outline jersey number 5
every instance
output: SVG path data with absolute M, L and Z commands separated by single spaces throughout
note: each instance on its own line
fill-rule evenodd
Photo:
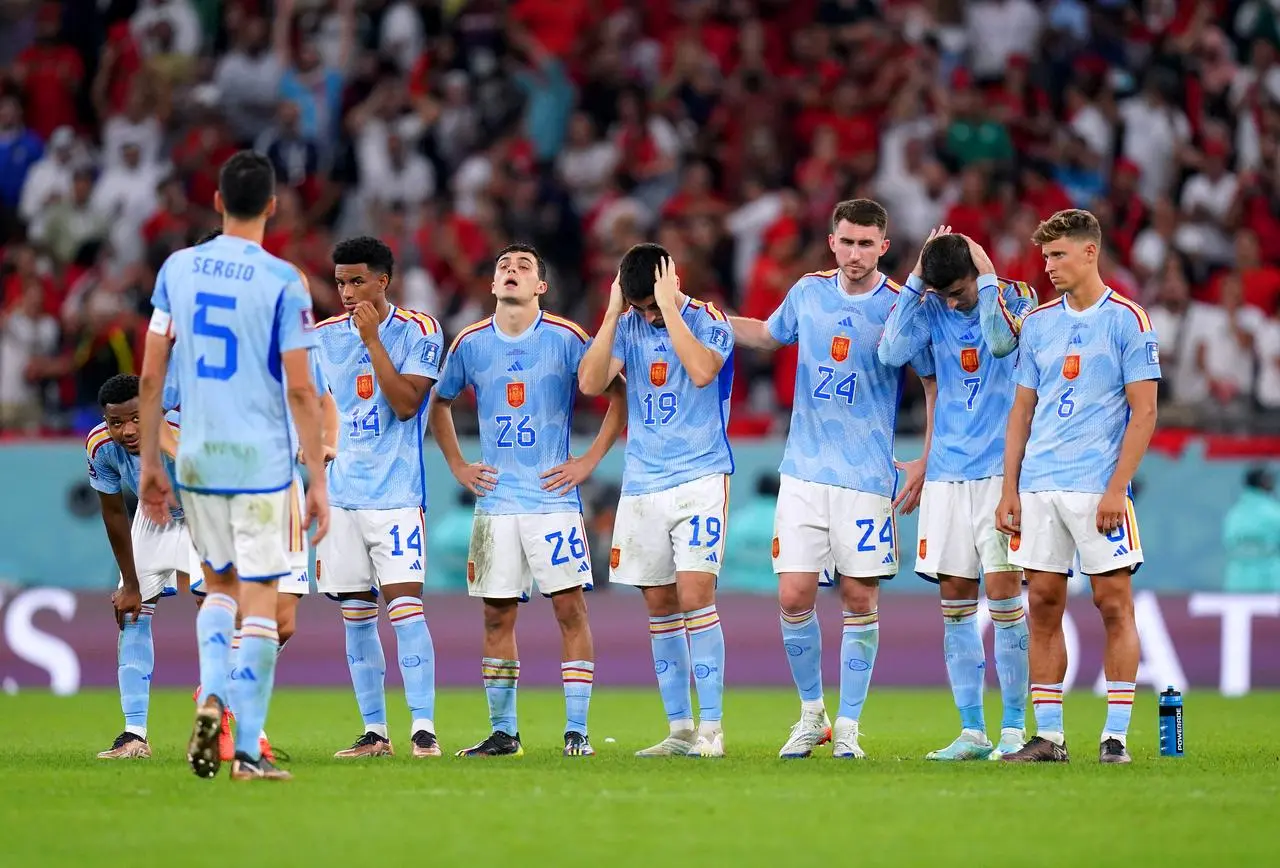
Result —
M 195 299 L 196 307 L 193 324 L 193 333 L 198 336 L 222 342 L 223 365 L 211 365 L 204 354 L 197 359 L 197 377 L 226 381 L 233 377 L 237 370 L 238 339 L 230 327 L 208 321 L 211 309 L 235 311 L 237 301 L 235 297 L 212 293 L 198 292 Z

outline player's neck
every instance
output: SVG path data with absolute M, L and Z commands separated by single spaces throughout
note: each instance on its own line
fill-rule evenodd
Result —
M 856 281 L 852 281 L 846 277 L 843 270 L 838 271 L 838 285 L 846 295 L 860 295 L 872 291 L 881 283 L 883 276 L 878 269 L 870 272 L 862 278 Z
M 1099 275 L 1093 275 L 1076 287 L 1066 290 L 1066 304 L 1076 311 L 1083 312 L 1093 307 L 1106 292 L 1107 288 Z
M 265 235 L 266 220 L 240 220 L 224 216 L 222 230 L 222 235 L 240 238 L 262 245 Z
M 535 303 L 527 305 L 498 304 L 495 311 L 494 320 L 496 326 L 505 335 L 512 337 L 518 337 L 528 330 L 533 324 L 540 314 L 540 307 Z
M 372 301 L 379 318 L 379 322 L 385 321 L 389 315 L 392 306 L 385 296 L 383 296 Z

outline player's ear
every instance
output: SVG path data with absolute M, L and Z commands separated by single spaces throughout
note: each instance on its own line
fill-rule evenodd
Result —
M 276 196 L 273 195 L 268 201 L 266 209 L 264 212 L 264 216 L 269 219 L 275 215 L 278 201 Z
M 220 191 L 215 191 L 214 194 L 214 203 L 213 201 L 215 211 L 220 215 L 225 215 L 224 204 Z
M 535 295 L 540 296 L 544 294 L 548 291 L 549 287 L 546 281 L 539 280 L 535 288 Z

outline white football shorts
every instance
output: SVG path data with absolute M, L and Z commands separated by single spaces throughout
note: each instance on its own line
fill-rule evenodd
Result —
M 284 578 L 290 574 L 287 538 L 291 494 L 289 487 L 275 492 L 222 495 L 181 490 L 181 498 L 194 545 L 202 561 L 219 573 L 234 565 L 240 579 L 246 581 L 266 581 Z
M 639 587 L 654 587 L 674 583 L 677 572 L 700 572 L 718 575 L 724 558 L 729 478 L 726 474 L 712 474 L 657 492 L 622 496 L 619 501 L 610 558 L 610 582 Z
M 577 512 L 489 515 L 478 511 L 474 516 L 467 568 L 468 593 L 474 597 L 502 600 L 518 599 L 527 602 L 534 586 L 545 596 L 578 587 L 590 589 L 592 585 L 592 570 L 587 537 L 581 514 Z
M 200 562 L 194 552 L 187 524 L 183 519 L 172 520 L 166 525 L 157 525 L 145 516 L 139 508 L 135 513 L 131 526 L 131 537 L 135 568 L 143 601 L 151 600 L 159 596 L 168 596 L 177 593 L 177 572 L 187 573 Z M 193 583 L 199 580 L 201 575 L 198 569 L 190 578 Z M 117 587 L 123 587 L 122 574 Z
M 290 504 L 288 530 L 288 546 L 290 574 L 279 581 L 277 588 L 278 592 L 304 596 L 310 592 L 309 569 L 309 545 L 304 517 L 306 513 L 304 486 L 300 475 L 295 471 L 293 483 L 290 490 Z
M 1009 543 L 1009 561 L 1026 569 L 1067 574 L 1073 566 L 1074 556 L 1078 550 L 1081 570 L 1087 575 L 1093 576 L 1115 570 L 1138 567 L 1143 561 L 1139 531 L 1132 499 L 1126 498 L 1125 518 L 1121 525 L 1109 534 L 1098 533 L 1095 513 L 1102 495 L 1081 492 L 1050 491 L 1020 493 L 1021 517 L 1020 533 L 1012 536 Z
M 773 552 L 774 573 L 817 573 L 823 585 L 834 579 L 832 572 L 855 578 L 892 578 L 898 570 L 896 517 L 889 497 L 782 475 L 775 516 Z
M 1002 493 L 1003 476 L 965 481 L 928 481 L 924 484 L 919 516 L 916 572 L 935 583 L 941 575 L 977 580 L 984 574 L 1019 570 L 1009 560 L 1008 536 L 995 529 L 995 512 Z
M 316 585 L 319 592 L 331 595 L 364 592 L 387 585 L 406 583 L 423 584 L 426 566 L 426 536 L 423 508 L 415 507 L 380 510 L 359 510 L 331 507 L 328 533 L 317 547 Z

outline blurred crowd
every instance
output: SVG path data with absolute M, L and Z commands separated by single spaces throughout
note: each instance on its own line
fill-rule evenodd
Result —
M 1104 275 L 1114 289 L 1147 305 L 1163 345 L 1163 423 L 1236 431 L 1280 426 L 1280 0 L 276 0 L 0 0 L 0 430 L 33 433 L 80 429 L 94 420 L 96 387 L 115 372 L 136 370 L 153 275 L 165 256 L 217 224 L 211 206 L 218 164 L 239 147 L 253 146 L 273 159 L 280 179 L 279 206 L 265 246 L 308 272 L 319 315 L 339 311 L 328 255 L 334 239 L 363 231 L 385 238 L 397 253 L 396 302 L 437 315 L 450 334 L 488 312 L 493 252 L 512 239 L 535 243 L 551 266 L 549 306 L 594 328 L 620 254 L 638 240 L 658 240 L 672 250 L 686 289 L 746 315 L 767 317 L 797 277 L 832 263 L 826 240 L 832 206 L 843 197 L 871 196 L 888 205 L 892 243 L 884 269 L 901 280 L 931 227 L 946 222 L 985 245 L 1003 276 L 1029 281 L 1045 300 L 1053 294 L 1029 237 L 1038 220 L 1062 207 L 1090 207 L 1105 226 Z M 783 433 L 792 397 L 794 354 L 770 359 L 739 353 L 733 434 Z M 899 425 L 916 431 L 923 413 L 913 385 Z

